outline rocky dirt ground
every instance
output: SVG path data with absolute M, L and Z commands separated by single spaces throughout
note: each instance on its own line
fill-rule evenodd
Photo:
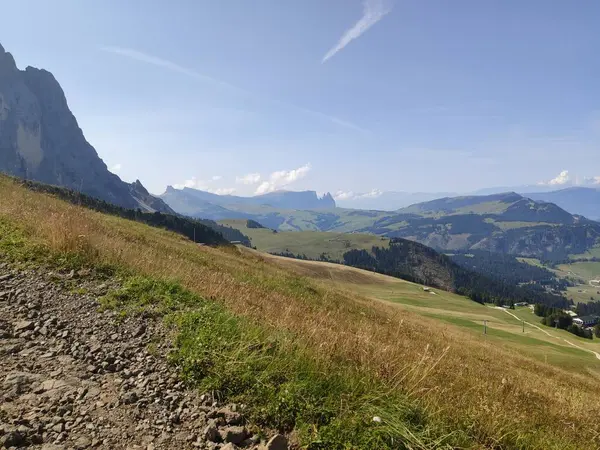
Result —
M 245 423 L 242 405 L 221 405 L 208 394 L 202 395 L 186 388 L 166 359 L 170 346 L 168 331 L 161 322 L 142 317 L 128 317 L 123 322 L 114 311 L 99 312 L 98 298 L 117 285 L 96 280 L 85 273 L 62 274 L 39 270 L 18 271 L 0 262 L 0 448 L 40 448 L 46 450 L 100 448 L 105 449 L 237 449 L 285 450 L 289 447 L 284 436 L 265 433 L 264 441 Z

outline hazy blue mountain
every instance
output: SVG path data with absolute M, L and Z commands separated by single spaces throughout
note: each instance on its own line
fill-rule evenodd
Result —
M 238 210 L 242 207 L 268 206 L 272 208 L 288 210 L 323 210 L 335 208 L 337 204 L 329 192 L 320 199 L 315 191 L 304 191 L 300 192 L 286 191 L 278 191 L 252 197 L 245 197 L 229 195 L 219 195 L 204 191 L 188 188 L 178 189 L 168 186 L 166 191 L 160 197 L 177 212 L 190 215 L 198 215 L 204 212 L 212 215 L 221 212 L 225 216 L 217 218 L 242 218 L 239 214 L 235 217 L 224 211 L 232 209 Z
M 436 249 L 445 251 L 460 250 L 481 250 L 547 259 L 558 260 L 566 258 L 570 254 L 579 254 L 600 243 L 600 224 L 581 216 L 571 214 L 553 203 L 532 200 L 513 192 L 483 196 L 467 196 L 439 199 L 404 208 L 387 217 L 378 217 L 373 224 L 356 231 L 373 233 L 389 237 L 399 237 L 414 240 Z
M 377 196 L 361 195 L 355 196 L 350 199 L 337 199 L 338 206 L 346 208 L 371 210 L 392 211 L 418 203 L 424 202 L 444 197 L 449 197 L 457 195 L 456 193 L 443 192 L 441 193 L 404 192 L 386 191 Z
M 527 193 L 523 195 L 534 200 L 538 200 L 551 202 L 571 213 L 581 215 L 593 220 L 600 220 L 600 189 L 588 187 L 573 187 L 552 192 L 538 193 Z

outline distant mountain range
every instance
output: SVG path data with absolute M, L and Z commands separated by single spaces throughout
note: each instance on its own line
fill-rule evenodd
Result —
M 582 187 L 572 187 L 556 191 L 539 193 L 528 193 L 523 195 L 534 200 L 539 200 L 554 203 L 559 206 L 572 213 L 581 215 L 593 220 L 600 220 L 600 188 Z
M 227 206 L 234 210 L 238 207 L 265 206 L 279 209 L 294 210 L 321 210 L 335 208 L 337 204 L 329 192 L 320 199 L 315 191 L 305 191 L 301 192 L 289 191 L 278 191 L 252 197 L 245 197 L 229 195 L 219 195 L 186 187 L 181 190 L 168 186 L 165 192 L 160 197 L 174 209 L 181 213 L 193 216 L 210 215 L 227 215 Z M 218 217 L 219 219 L 236 217 Z
M 581 254 L 600 243 L 600 224 L 579 215 L 575 215 L 552 203 L 533 200 L 513 192 L 483 196 L 447 197 L 417 204 L 395 211 L 375 211 L 338 208 L 319 209 L 315 207 L 335 204 L 331 201 L 321 203 L 314 192 L 296 193 L 281 193 L 272 197 L 266 196 L 247 198 L 216 195 L 190 189 L 179 190 L 169 189 L 162 197 L 172 208 L 181 213 L 214 220 L 233 219 L 249 219 L 279 231 L 321 231 L 369 233 L 392 238 L 404 238 L 419 242 L 440 251 L 480 250 L 554 260 L 566 259 L 570 254 Z M 311 198 L 314 209 L 294 209 L 295 204 L 292 200 L 295 196 Z M 273 205 L 285 206 L 280 208 Z
M 440 199 L 416 205 L 400 210 L 395 214 L 375 221 L 372 226 L 361 230 L 392 237 L 401 237 L 417 241 L 434 248 L 447 251 L 456 250 L 484 250 L 493 252 L 555 260 L 565 259 L 572 254 L 580 254 L 600 244 L 600 224 L 581 216 L 571 214 L 555 204 L 531 200 L 516 193 L 507 193 L 487 196 L 469 196 Z
M 435 193 L 386 191 L 373 195 L 366 194 L 354 196 L 352 199 L 341 199 L 337 200 L 338 206 L 353 209 L 379 210 L 386 211 L 392 211 L 418 203 L 424 202 L 444 197 L 450 197 L 458 195 L 456 192 L 441 192 Z
M 536 200 L 554 203 L 570 213 L 584 216 L 593 220 L 600 220 L 600 187 L 586 186 L 574 186 L 557 190 L 557 185 L 531 185 L 527 186 L 492 188 L 482 189 L 470 194 L 463 194 L 447 192 L 441 193 L 383 192 L 377 196 L 359 195 L 352 199 L 347 199 L 338 201 L 339 206 L 356 209 L 361 209 L 393 211 L 415 204 L 446 197 L 456 197 L 461 195 L 478 196 L 485 196 L 499 194 L 507 192 L 517 192 L 525 197 Z
M 123 207 L 148 211 L 174 212 L 162 200 L 150 195 L 139 181 L 131 184 L 125 183 L 116 175 L 110 172 L 95 150 L 86 140 L 75 118 L 69 109 L 63 90 L 50 72 L 30 67 L 19 71 L 14 59 L 0 44 L 0 171 L 19 177 L 53 185 L 69 188 Z

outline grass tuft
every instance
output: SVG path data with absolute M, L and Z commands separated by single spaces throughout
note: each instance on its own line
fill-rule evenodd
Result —
M 122 288 L 107 295 L 102 300 L 104 305 L 133 313 L 151 313 L 165 317 L 166 322 L 178 330 L 171 362 L 179 367 L 184 380 L 190 385 L 205 391 L 215 392 L 223 399 L 247 405 L 246 414 L 254 424 L 288 433 L 296 430 L 304 447 L 311 449 L 335 449 L 362 448 L 366 449 L 435 448 L 450 447 L 450 443 L 457 443 L 457 433 L 447 434 L 437 425 L 428 423 L 427 414 L 412 400 L 405 395 L 390 392 L 380 381 L 343 364 L 328 364 L 318 358 L 294 335 L 267 328 L 233 315 L 218 303 L 204 299 L 184 289 L 176 283 L 137 276 L 128 279 Z M 373 422 L 374 415 L 384 418 L 381 423 Z

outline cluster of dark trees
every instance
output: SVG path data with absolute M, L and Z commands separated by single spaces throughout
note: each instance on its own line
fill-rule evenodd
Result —
M 310 258 L 305 255 L 307 254 L 294 254 L 287 249 L 282 252 L 269 252 L 273 255 L 302 260 L 307 260 L 324 262 L 339 263 L 341 262 L 330 258 L 326 253 L 321 253 L 318 258 Z
M 428 247 L 415 242 L 402 239 L 393 239 L 388 248 L 373 247 L 370 252 L 366 250 L 351 250 L 343 254 L 343 262 L 347 265 L 388 275 L 414 282 L 448 290 L 452 289 L 452 278 L 449 272 L 455 264 L 445 256 Z
M 166 229 L 182 235 L 196 242 L 211 245 L 224 245 L 231 241 L 238 241 L 245 245 L 250 246 L 250 240 L 238 230 L 220 225 L 212 221 L 199 219 L 193 219 L 182 216 L 156 212 L 152 213 L 144 212 L 139 209 L 127 209 L 81 193 L 60 187 L 24 180 L 22 184 L 32 190 L 51 194 L 63 200 L 100 212 L 143 223 L 152 226 Z
M 585 329 L 573 323 L 573 318 L 561 309 L 551 307 L 541 304 L 536 304 L 534 307 L 534 312 L 537 316 L 542 317 L 541 323 L 547 326 L 563 329 L 575 335 L 589 339 L 593 339 L 593 333 L 591 330 Z
M 555 263 L 559 261 L 569 261 L 569 254 L 581 254 L 593 247 L 600 236 L 600 224 L 591 221 L 582 224 L 563 226 L 540 226 L 525 228 L 517 228 L 505 231 L 501 242 L 505 244 L 498 246 L 497 250 L 504 253 L 509 253 L 510 248 L 514 254 L 529 254 L 533 249 L 537 249 L 537 258 L 545 262 Z M 549 242 L 555 245 L 548 246 Z
M 250 229 L 261 229 L 266 228 L 258 222 L 254 220 L 250 219 L 248 219 L 246 223 L 246 227 Z
M 311 260 L 311 258 L 309 258 L 304 254 L 295 254 L 291 252 L 287 251 L 282 251 L 284 252 L 270 252 L 270 254 L 277 256 L 285 257 L 290 258 L 302 260 Z
M 578 302 L 576 308 L 576 313 L 580 316 L 592 315 L 596 315 L 600 316 L 600 301 L 596 301 L 592 302 L 584 303 Z
M 495 277 L 494 272 L 490 270 L 485 275 L 474 272 L 458 265 L 449 257 L 417 243 L 401 239 L 391 241 L 389 248 L 373 248 L 371 253 L 364 251 L 353 250 L 344 254 L 344 262 L 355 267 L 366 269 L 420 283 L 445 289 L 445 286 L 436 286 L 436 278 L 440 272 L 448 273 L 452 281 L 451 291 L 467 296 L 478 303 L 490 303 L 498 305 L 512 305 L 519 302 L 538 303 L 565 309 L 570 304 L 565 297 L 547 292 L 542 286 L 530 285 L 518 286 L 513 281 Z M 428 272 L 421 270 L 417 271 L 417 265 L 430 264 L 433 270 L 434 277 L 428 276 Z
M 472 250 L 453 253 L 450 257 L 453 261 L 464 268 L 501 281 L 507 284 L 517 285 L 520 284 L 536 284 L 557 291 L 565 291 L 568 286 L 573 285 L 569 281 L 556 278 L 555 274 L 546 268 L 532 265 L 520 261 L 513 255 L 497 253 L 480 250 Z
M 430 234 L 435 232 L 445 234 L 450 228 L 453 234 L 469 234 L 472 241 L 476 242 L 492 234 L 497 228 L 494 224 L 485 220 L 487 216 L 471 214 L 453 215 L 444 216 L 439 218 L 425 217 L 412 214 L 399 214 L 378 220 L 368 231 L 378 234 L 384 234 L 389 237 L 401 237 L 414 236 L 418 239 L 423 240 L 427 238 Z M 406 222 L 407 226 L 397 230 L 390 229 L 386 227 L 399 223 L 397 222 Z

